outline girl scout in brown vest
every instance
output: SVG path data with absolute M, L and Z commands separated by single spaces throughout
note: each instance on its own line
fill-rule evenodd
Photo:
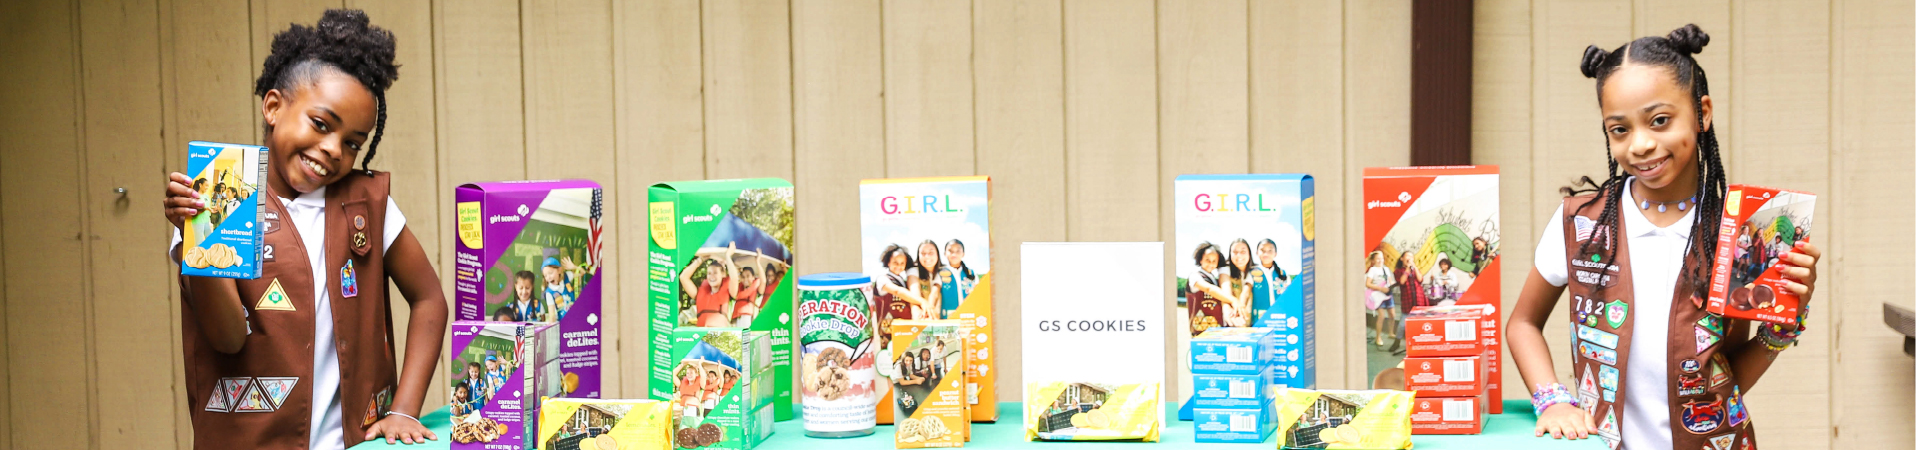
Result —
M 449 313 L 436 274 L 389 197 L 389 174 L 352 168 L 357 156 L 363 166 L 374 157 L 385 121 L 384 92 L 397 77 L 394 37 L 357 10 L 329 10 L 314 27 L 296 25 L 276 35 L 254 90 L 260 96 L 270 162 L 263 202 L 263 276 L 253 280 L 181 276 L 185 371 L 195 444 L 200 449 L 263 448 L 341 448 L 380 436 L 412 443 L 437 438 L 417 421 L 426 388 L 436 367 Z M 172 172 L 164 211 L 175 226 L 207 206 L 185 175 Z M 404 376 L 396 370 L 387 282 L 391 278 L 411 309 Z M 179 259 L 178 237 L 172 252 Z
M 1759 447 L 1745 397 L 1779 352 L 1792 344 L 1804 327 L 1754 326 L 1707 313 L 1703 306 L 1727 186 L 1712 125 L 1713 105 L 1705 74 L 1693 58 L 1709 41 L 1707 34 L 1690 24 L 1663 37 L 1643 37 L 1610 52 L 1589 46 L 1582 62 L 1582 73 L 1597 80 L 1601 120 L 1609 155 L 1609 176 L 1602 184 L 1583 177 L 1581 187 L 1562 189 L 1568 197 L 1550 219 L 1536 253 L 1536 265 L 1520 295 L 1508 331 L 1512 354 L 1526 384 L 1535 388 L 1536 432 L 1564 439 L 1599 435 L 1611 449 L 1751 449 Z M 1570 292 L 1570 341 L 1575 354 L 1570 388 L 1560 383 L 1542 331 L 1563 291 Z M 1781 258 L 1794 293 L 1809 297 L 1815 283 L 1819 248 L 1802 243 Z

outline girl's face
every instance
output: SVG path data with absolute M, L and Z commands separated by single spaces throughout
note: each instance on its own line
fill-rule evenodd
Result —
M 965 253 L 964 248 L 958 243 L 948 244 L 946 248 L 946 257 L 950 265 L 959 265 L 963 260 Z
M 1377 253 L 1371 255 L 1368 259 L 1368 266 L 1370 267 L 1384 265 L 1384 255 Z
M 1236 267 L 1246 267 L 1251 260 L 1251 253 L 1247 244 L 1241 243 L 1236 243 L 1231 246 L 1230 253 L 1231 263 Z
M 1677 83 L 1670 69 L 1627 62 L 1614 72 L 1605 83 L 1600 98 L 1600 109 L 1611 155 L 1629 175 L 1635 176 L 1643 187 L 1653 190 L 1661 190 L 1672 186 L 1690 190 L 1697 181 L 1697 134 L 1701 123 L 1711 124 L 1712 104 L 1710 97 L 1700 97 L 1700 111 L 1696 114 L 1689 89 Z
M 312 191 L 342 178 L 348 173 L 375 126 L 377 105 L 372 93 L 355 79 L 334 69 L 321 70 L 306 86 L 300 86 L 291 93 L 278 90 L 268 91 L 262 103 L 262 117 L 271 129 L 267 139 L 273 170 L 267 181 L 284 196 L 292 196 Z
M 1473 246 L 1474 250 L 1486 250 L 1486 242 L 1479 240 L 1473 240 Z
M 1204 270 L 1210 272 L 1218 267 L 1219 257 L 1218 252 L 1210 249 L 1203 252 L 1199 266 Z
M 937 246 L 933 244 L 929 243 L 920 246 L 919 250 L 921 266 L 932 267 L 938 262 L 939 254 Z
M 710 286 L 718 288 L 721 285 L 725 277 L 724 269 L 718 263 L 708 264 L 706 268 L 706 280 Z
M 1262 266 L 1269 266 L 1273 264 L 1274 259 L 1277 255 L 1277 251 L 1274 245 L 1263 243 L 1260 247 L 1259 255 Z
M 523 278 L 515 280 L 515 292 L 520 300 L 527 300 L 532 298 L 533 288 L 534 288 L 532 280 Z
M 907 256 L 904 252 L 896 251 L 889 259 L 887 266 L 890 271 L 896 273 L 903 272 L 907 265 Z
M 1412 264 L 1412 257 L 1410 252 L 1406 253 L 1403 253 L 1401 257 L 1399 263 L 1404 267 L 1410 267 Z
M 469 366 L 469 378 L 478 378 L 481 372 L 480 368 L 476 366 Z

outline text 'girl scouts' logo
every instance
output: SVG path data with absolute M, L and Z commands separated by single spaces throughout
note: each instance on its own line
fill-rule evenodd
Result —
M 1702 434 L 1717 430 L 1725 420 L 1727 414 L 1720 401 L 1711 402 L 1699 401 L 1687 402 L 1681 406 L 1681 412 L 1684 428 L 1691 433 Z
M 1195 196 L 1191 203 L 1195 210 L 1201 212 L 1271 212 L 1277 210 L 1277 206 L 1269 207 L 1265 202 L 1264 194 L 1257 193 L 1251 194 L 1240 193 L 1236 194 L 1200 194 Z
M 879 201 L 880 212 L 887 215 L 904 214 L 921 214 L 958 213 L 966 211 L 954 205 L 950 195 L 908 195 L 904 196 L 890 196 L 882 197 Z

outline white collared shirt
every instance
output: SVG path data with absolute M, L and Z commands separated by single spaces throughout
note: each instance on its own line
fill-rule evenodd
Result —
M 1623 373 L 1621 430 L 1624 449 L 1639 450 L 1672 449 L 1671 406 L 1667 390 L 1676 388 L 1668 384 L 1666 369 L 1669 357 L 1666 351 L 1674 290 L 1684 261 L 1686 244 L 1697 212 L 1692 208 L 1679 220 L 1666 227 L 1655 226 L 1645 216 L 1630 188 L 1622 198 L 1620 208 L 1633 278 L 1634 307 L 1632 341 L 1639 344 L 1625 357 L 1633 371 Z M 1568 256 L 1563 223 L 1564 205 L 1555 211 L 1547 224 L 1535 253 L 1535 268 L 1545 280 L 1558 288 L 1568 284 Z M 1581 374 L 1571 374 L 1576 384 Z M 1633 180 L 1630 176 L 1626 185 L 1630 186 Z

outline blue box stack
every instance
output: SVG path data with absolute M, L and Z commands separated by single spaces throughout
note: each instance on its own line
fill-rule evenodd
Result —
M 1276 372 L 1281 370 L 1284 344 L 1277 342 L 1274 330 L 1266 328 L 1215 327 L 1190 340 L 1190 353 L 1194 391 L 1192 399 L 1192 418 L 1195 423 L 1195 443 L 1263 443 L 1276 429 L 1272 384 L 1283 379 Z

